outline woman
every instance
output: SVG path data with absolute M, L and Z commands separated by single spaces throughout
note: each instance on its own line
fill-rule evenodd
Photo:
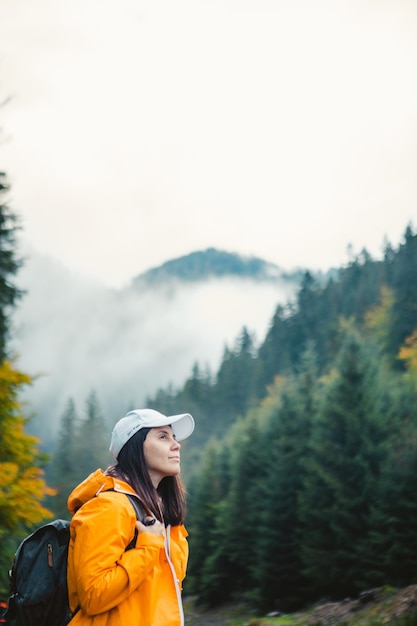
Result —
M 68 559 L 68 589 L 70 608 L 74 615 L 70 626 L 86 625 L 103 626 L 179 626 L 184 624 L 181 596 L 182 582 L 185 576 L 188 556 L 187 533 L 183 525 L 185 510 L 185 493 L 179 477 L 180 467 L 180 441 L 191 435 L 194 429 L 194 421 L 191 415 L 183 414 L 168 417 L 152 409 L 138 409 L 130 412 L 115 424 L 111 439 L 110 450 L 117 462 L 105 471 L 97 470 L 71 492 L 68 501 L 68 507 L 73 516 L 71 523 Z M 140 508 L 145 509 L 144 517 L 140 522 L 128 495 L 138 502 Z

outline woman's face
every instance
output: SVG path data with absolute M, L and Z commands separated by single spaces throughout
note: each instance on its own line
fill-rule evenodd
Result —
M 143 445 L 144 456 L 148 471 L 154 486 L 157 487 L 162 479 L 167 476 L 174 476 L 180 473 L 180 445 L 176 440 L 171 426 L 157 427 L 151 428 L 146 436 Z

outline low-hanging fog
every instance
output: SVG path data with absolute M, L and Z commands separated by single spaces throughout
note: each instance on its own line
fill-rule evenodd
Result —
M 23 395 L 27 414 L 34 414 L 28 429 L 40 437 L 46 445 L 52 441 L 69 398 L 74 399 L 78 413 L 83 416 L 88 395 L 95 390 L 102 411 L 108 423 L 112 423 L 133 406 L 140 406 L 161 387 L 180 387 L 189 375 L 195 362 L 215 373 L 221 361 L 225 345 L 232 347 L 244 325 L 253 333 L 258 343 L 263 340 L 277 304 L 287 302 L 294 295 L 295 283 L 283 278 L 274 282 L 239 278 L 214 278 L 196 283 L 168 282 L 157 288 L 145 287 L 115 290 L 73 274 L 53 259 L 32 252 L 18 275 L 18 286 L 27 291 L 13 316 L 14 329 L 11 347 L 17 358 L 17 367 L 36 379 Z

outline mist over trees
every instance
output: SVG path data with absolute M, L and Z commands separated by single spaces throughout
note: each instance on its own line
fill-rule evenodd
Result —
M 295 293 L 300 279 L 299 272 L 283 275 L 276 266 L 269 270 L 269 264 L 259 262 L 254 269 L 249 261 L 243 263 L 238 254 L 207 250 L 168 262 L 149 275 L 145 273 L 122 289 L 112 289 L 88 280 L 70 271 L 55 259 L 47 258 L 25 246 L 26 261 L 18 275 L 20 287 L 26 291 L 14 316 L 13 347 L 24 369 L 36 377 L 36 384 L 26 390 L 24 398 L 36 413 L 30 425 L 30 431 L 41 438 L 44 451 L 51 452 L 59 426 L 59 419 L 70 395 L 80 409 L 93 388 L 96 392 L 110 428 L 113 421 L 131 406 L 143 406 L 147 395 L 155 393 L 159 387 L 181 386 L 189 375 L 197 358 L 202 371 L 218 371 L 225 343 L 232 345 L 238 330 L 248 323 L 258 342 L 264 337 L 270 319 L 278 302 L 284 302 Z M 185 278 L 184 265 L 186 261 L 192 265 L 189 278 Z M 225 263 L 226 274 L 219 274 L 219 260 Z
M 397 249 L 387 243 L 382 260 L 374 260 L 365 250 L 324 280 L 307 271 L 293 300 L 277 306 L 264 340 L 258 345 L 251 330 L 243 326 L 232 345 L 226 345 L 217 372 L 196 361 L 183 385 L 158 389 L 145 403 L 169 415 L 186 410 L 196 417 L 196 431 L 183 445 L 182 473 L 190 496 L 186 524 L 189 531 L 190 559 L 184 594 L 193 594 L 208 606 L 242 597 L 260 610 L 291 610 L 321 598 L 338 599 L 355 595 L 367 588 L 386 584 L 400 586 L 417 582 L 417 493 L 415 488 L 417 455 L 417 236 L 409 225 Z M 24 531 L 51 515 L 69 518 L 65 500 L 72 488 L 90 472 L 112 462 L 108 449 L 111 424 L 94 389 L 77 406 L 70 388 L 49 462 L 39 451 L 37 440 L 24 432 L 27 422 L 19 398 L 21 387 L 33 381 L 8 360 L 7 341 L 13 307 L 19 295 L 11 280 L 19 265 L 13 245 L 13 218 L 0 238 L 0 260 L 7 298 L 1 301 L 4 320 L 1 337 L 4 355 L 0 371 L 0 434 L 2 482 L 0 486 L 0 564 L 6 572 L 13 552 Z M 5 581 L 0 573 L 0 584 L 5 592 Z

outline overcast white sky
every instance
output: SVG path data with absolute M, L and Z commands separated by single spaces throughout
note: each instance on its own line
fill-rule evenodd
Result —
M 37 250 L 58 259 L 74 271 L 117 287 L 128 283 L 133 276 L 168 259 L 211 246 L 261 256 L 287 269 L 298 265 L 325 269 L 345 262 L 348 243 L 379 256 L 385 236 L 397 246 L 408 222 L 417 217 L 417 2 L 413 0 L 0 0 L 0 99 L 12 98 L 0 111 L 0 168 L 7 172 L 12 185 L 11 204 L 23 218 L 24 238 Z

